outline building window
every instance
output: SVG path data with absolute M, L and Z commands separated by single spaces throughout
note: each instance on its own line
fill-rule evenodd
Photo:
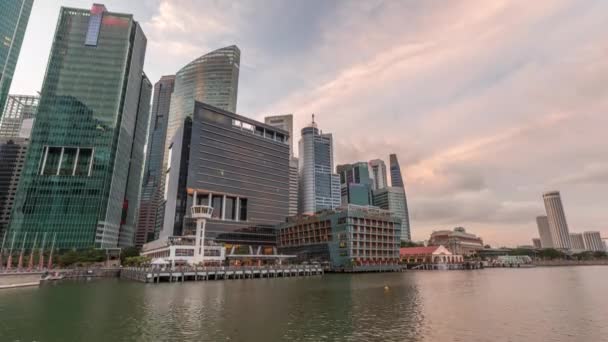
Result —
M 40 174 L 43 175 L 81 176 L 90 176 L 93 162 L 93 148 L 64 147 L 60 146 L 45 146 L 43 150 Z
M 247 199 L 242 198 L 240 199 L 239 200 L 239 220 L 242 221 L 246 221 L 247 219 Z
M 223 196 L 221 195 L 213 195 L 212 198 L 212 204 L 211 206 L 213 207 L 212 218 L 219 219 L 221 219 L 222 215 L 222 208 Z

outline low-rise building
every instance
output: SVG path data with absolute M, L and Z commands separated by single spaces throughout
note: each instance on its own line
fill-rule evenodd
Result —
M 452 230 L 448 230 L 434 231 L 431 235 L 429 242 L 429 246 L 438 246 L 443 245 L 453 254 L 469 256 L 484 248 L 483 241 L 482 239 L 474 234 L 467 233 L 464 227 L 457 227 Z
M 298 261 L 318 262 L 335 271 L 353 271 L 396 270 L 399 266 L 399 257 L 401 220 L 389 211 L 367 206 L 348 205 L 334 210 L 323 211 L 311 216 L 299 216 L 289 218 L 287 222 L 278 226 L 277 246 L 281 254 L 295 255 Z
M 455 255 L 443 246 L 428 246 L 426 247 L 414 247 L 400 248 L 400 261 L 405 264 L 411 265 L 432 264 L 446 264 L 461 263 L 465 261 L 462 255 Z

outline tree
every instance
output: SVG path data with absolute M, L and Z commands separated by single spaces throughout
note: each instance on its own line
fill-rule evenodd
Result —
M 123 265 L 126 266 L 130 266 L 137 267 L 144 266 L 149 264 L 151 260 L 149 257 L 143 256 L 133 256 L 125 258 Z
M 423 247 L 423 244 L 416 243 L 412 241 L 401 240 L 400 248 L 401 247 Z
M 130 257 L 140 256 L 140 249 L 136 247 L 128 247 L 123 249 L 122 248 L 120 256 L 121 264 L 124 264 L 125 260 Z
M 554 259 L 563 259 L 567 256 L 564 253 L 558 250 L 551 248 L 546 248 L 538 252 L 538 255 L 540 258 L 553 260 Z

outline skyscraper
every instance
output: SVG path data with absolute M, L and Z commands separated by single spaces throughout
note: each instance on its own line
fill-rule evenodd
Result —
M 387 175 L 387 171 L 386 166 L 383 160 L 377 159 L 369 161 L 370 176 L 372 179 L 372 190 L 376 190 L 384 188 L 388 186 Z
M 570 249 L 571 247 L 570 237 L 567 223 L 559 191 L 551 191 L 543 194 L 544 203 L 546 210 L 549 225 L 554 248 L 563 249 Z
M 338 174 L 333 173 L 334 168 L 333 153 L 333 139 L 331 134 L 324 134 L 318 129 L 313 117 L 313 123 L 302 129 L 299 144 L 299 189 L 298 214 L 312 214 L 324 209 L 334 209 L 340 206 L 341 202 L 340 189 L 340 178 Z
M 163 163 L 165 150 L 164 149 L 171 96 L 173 92 L 175 78 L 174 74 L 169 76 L 164 76 L 155 84 L 148 141 L 147 159 L 143 179 L 143 184 L 135 242 L 135 246 L 140 247 L 145 243 L 154 240 L 158 227 L 162 226 L 162 222 L 157 222 L 158 209 L 163 196 L 164 188 L 161 186 L 164 180 Z
M 0 1 L 0 113 L 4 108 L 9 91 L 18 58 L 34 0 L 9 0 L 7 1 Z
M 290 150 L 290 156 L 294 157 L 293 156 L 293 136 L 294 138 L 293 131 L 293 114 L 284 114 L 286 115 L 271 116 L 265 117 L 264 122 L 269 125 L 280 128 L 289 132 L 290 136 L 290 142 L 289 140 Z
M 9 230 L 18 239 L 27 231 L 29 245 L 37 233 L 56 236 L 56 248 L 114 248 L 118 246 L 121 227 L 131 229 L 137 209 L 137 194 L 141 189 L 141 157 L 136 150 L 143 152 L 142 130 L 149 118 L 147 103 L 149 87 L 143 72 L 146 38 L 139 25 L 130 14 L 108 12 L 104 5 L 94 4 L 90 10 L 61 7 L 30 144 L 16 198 Z
M 583 234 L 579 233 L 570 233 L 571 248 L 575 250 L 579 250 L 580 251 L 585 250 L 585 245 L 583 237 Z
M 372 191 L 373 205 L 389 211 L 403 222 L 406 216 L 406 208 L 405 193 L 402 188 L 396 187 L 387 187 Z M 402 231 L 401 234 L 400 240 L 410 240 L 409 231 L 406 236 Z
M 594 231 L 587 231 L 582 233 L 584 244 L 585 249 L 589 251 L 605 251 L 605 246 L 603 242 L 601 237 L 600 232 Z
M 294 142 L 293 133 L 293 114 L 285 114 L 287 115 L 271 116 L 265 117 L 265 124 L 282 129 L 289 132 L 290 160 L 290 173 L 289 210 L 289 216 L 296 215 L 298 210 L 298 159 L 293 156 L 293 140 Z
M 0 138 L 11 138 L 20 136 L 29 138 L 37 109 L 39 100 L 39 96 L 15 95 L 9 95 L 2 117 L 0 117 Z
M 341 192 L 341 204 L 344 205 L 351 204 L 367 206 L 372 204 L 372 181 L 370 178 L 368 164 L 365 162 L 356 162 L 358 163 L 339 165 L 337 167 L 337 172 L 340 176 Z
M 541 248 L 552 248 L 554 247 L 550 229 L 549 222 L 547 216 L 537 216 L 536 219 L 539 235 L 541 242 Z
M 405 192 L 404 183 L 402 176 L 400 166 L 396 154 L 390 154 L 389 158 L 390 160 L 390 165 L 391 183 L 392 187 L 402 188 L 403 194 L 403 205 L 405 212 L 402 221 L 402 240 L 410 241 L 411 237 L 411 230 L 409 216 L 409 211 L 407 203 L 407 197 Z
M 14 203 L 16 191 L 21 174 L 28 145 L 28 139 L 19 137 L 7 137 L 9 138 L 0 137 L 0 236 L 4 236 L 6 230 L 10 221 L 11 213 Z

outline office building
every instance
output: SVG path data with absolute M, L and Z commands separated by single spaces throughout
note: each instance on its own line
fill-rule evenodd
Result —
M 289 216 L 297 215 L 298 207 L 298 159 L 293 156 L 293 140 L 294 142 L 293 133 L 293 114 L 286 114 L 288 115 L 270 116 L 264 118 L 265 124 L 279 128 L 289 133 L 290 158 L 290 177 L 289 184 L 290 182 L 289 201 Z
M 9 95 L 7 101 L 2 117 L 0 117 L 0 138 L 30 137 L 38 105 L 39 98 L 38 96 L 16 95 Z
M 395 217 L 388 211 L 365 206 L 348 205 L 334 210 L 328 210 L 309 216 L 300 216 L 289 218 L 287 222 L 279 225 L 277 241 L 279 252 L 286 255 L 295 255 L 298 262 L 317 262 L 328 267 L 334 271 L 351 271 L 394 270 L 399 268 L 400 228 L 400 219 Z
M 482 239 L 474 234 L 469 233 L 462 227 L 457 227 L 452 230 L 447 230 L 435 231 L 432 233 L 428 243 L 429 246 L 437 246 L 444 245 L 451 253 L 459 255 L 469 256 L 477 253 L 477 251 L 482 250 L 484 247 Z
M 31 244 L 36 233 L 48 233 L 56 237 L 56 247 L 61 249 L 78 248 L 116 248 L 118 244 L 121 227 L 127 231 L 122 241 L 128 240 L 132 233 L 138 205 L 138 194 L 141 189 L 142 160 L 139 150 L 143 154 L 142 128 L 147 126 L 149 115 L 149 84 L 143 74 L 146 38 L 139 25 L 130 14 L 108 12 L 104 5 L 94 4 L 91 9 L 61 8 L 50 55 L 30 144 L 15 201 L 9 232 L 18 239 L 29 232 L 26 246 Z
M 33 0 L 6 0 L 0 2 L 0 113 L 4 109 L 11 85 L 21 48 L 23 40 L 33 4 Z
M 605 251 L 605 247 L 601 237 L 600 232 L 594 231 L 587 231 L 582 233 L 582 235 L 584 242 L 584 246 L 586 250 L 591 251 Z
M 551 191 L 543 194 L 543 198 L 550 230 L 553 244 L 553 247 L 559 249 L 570 249 L 571 247 L 569 231 L 559 191 Z
M 403 206 L 405 209 L 405 216 L 402 221 L 403 222 L 402 233 L 402 240 L 409 241 L 411 238 L 411 231 L 409 215 L 409 211 L 407 203 L 407 196 L 405 191 L 404 182 L 401 172 L 401 169 L 396 155 L 391 153 L 389 157 L 390 161 L 390 165 L 391 183 L 392 187 L 402 189 L 403 193 Z
M 135 241 L 135 247 L 141 247 L 145 243 L 154 240 L 159 228 L 163 225 L 157 219 L 159 207 L 163 198 L 164 187 L 162 186 L 164 179 L 163 164 L 165 149 L 164 149 L 171 96 L 173 92 L 175 78 L 174 74 L 169 76 L 163 76 L 154 86 L 154 91 L 148 140 L 147 150 L 146 154 L 147 156 L 143 178 L 143 183 Z
M 10 221 L 11 211 L 13 207 L 16 193 L 24 162 L 29 142 L 27 138 L 22 138 L 16 137 L 6 138 L 0 137 L 0 237 L 4 236 Z
M 405 194 L 403 188 L 395 187 L 386 187 L 381 189 L 372 191 L 372 196 L 373 204 L 378 207 L 390 211 L 395 216 L 401 219 L 402 223 L 407 217 L 407 212 Z M 401 230 L 401 240 L 405 241 L 409 241 L 411 238 L 408 230 Z
M 583 234 L 579 233 L 570 233 L 571 249 L 581 251 L 585 250 L 585 244 L 583 238 Z
M 166 240 L 173 236 L 188 235 L 195 228 L 189 214 L 195 197 L 198 205 L 207 205 L 213 207 L 213 214 L 206 224 L 205 234 L 206 244 L 225 246 L 227 259 L 240 250 L 261 250 L 271 253 L 276 244 L 275 225 L 285 221 L 289 208 L 289 139 L 288 132 L 197 101 L 193 117 L 186 117 L 183 124 L 178 129 L 169 149 L 170 161 L 166 173 L 166 200 L 163 230 L 160 235 L 160 240 Z M 154 245 L 155 241 L 144 246 L 144 250 Z
M 372 180 L 370 179 L 368 165 L 366 162 L 358 162 L 358 163 L 338 165 L 336 170 L 340 177 L 341 193 L 341 201 L 342 205 L 352 204 L 366 206 L 372 205 L 372 194 L 371 190 L 372 186 Z
M 310 215 L 322 210 L 333 209 L 337 208 L 341 205 L 340 184 L 340 178 L 338 174 L 333 173 L 334 168 L 333 151 L 333 139 L 331 134 L 323 133 L 319 130 L 313 116 L 313 122 L 308 126 L 302 129 L 299 144 L 299 189 L 298 214 Z
M 538 249 L 542 248 L 542 246 L 541 239 L 539 238 L 534 238 L 532 239 L 533 245 L 533 247 Z
M 387 174 L 387 170 L 384 161 L 377 159 L 369 161 L 369 170 L 370 178 L 372 178 L 372 190 L 376 190 L 388 187 Z
M 547 216 L 537 216 L 536 221 L 537 225 L 542 248 L 554 248 L 553 241 L 551 235 L 551 231 L 549 226 L 549 222 Z

